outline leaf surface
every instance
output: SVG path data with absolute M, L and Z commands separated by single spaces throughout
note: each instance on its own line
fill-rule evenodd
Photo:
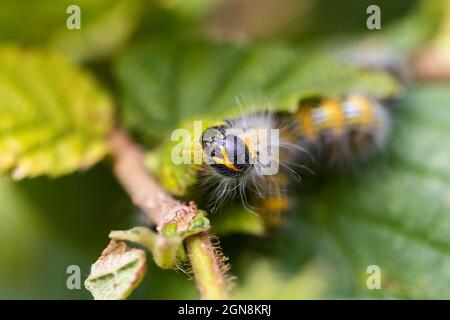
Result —
M 145 252 L 141 249 L 131 248 L 127 246 L 125 242 L 112 240 L 106 249 L 102 253 L 101 257 L 92 265 L 91 272 L 85 283 L 86 288 L 90 291 L 96 300 L 112 300 L 125 299 L 140 282 L 145 274 L 146 264 Z
M 27 51 L 12 47 L 1 47 L 0 52 L 0 94 L 2 98 L 0 102 L 0 172 L 11 172 L 14 179 L 43 175 L 58 176 L 91 166 L 103 157 L 107 151 L 105 138 L 113 123 L 113 108 L 110 98 L 88 73 L 56 54 L 38 51 Z

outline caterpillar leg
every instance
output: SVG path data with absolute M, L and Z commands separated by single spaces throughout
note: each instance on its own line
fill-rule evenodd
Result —
M 278 196 L 272 196 L 265 198 L 259 199 L 258 208 L 258 212 L 261 216 L 263 220 L 267 230 L 275 229 L 282 225 L 285 221 L 285 217 L 284 213 L 290 208 L 290 203 L 289 198 L 285 195 Z

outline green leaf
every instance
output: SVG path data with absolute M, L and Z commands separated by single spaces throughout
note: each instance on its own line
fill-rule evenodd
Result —
M 386 97 L 398 93 L 399 86 L 390 76 L 380 72 L 363 72 L 343 65 L 325 53 L 305 52 L 287 46 L 276 44 L 248 48 L 224 44 L 163 40 L 155 38 L 142 45 L 130 50 L 120 58 L 116 66 L 116 70 L 123 98 L 122 105 L 127 125 L 151 142 L 162 138 L 184 121 L 194 119 L 204 119 L 238 115 L 245 111 L 270 106 L 275 109 L 294 110 L 301 95 L 313 92 L 336 94 L 353 90 L 362 91 L 376 97 Z
M 13 178 L 18 179 L 45 174 L 52 176 L 56 176 L 87 168 L 103 158 L 107 150 L 104 138 L 113 125 L 113 110 L 110 98 L 97 84 L 91 76 L 59 55 L 47 52 L 27 51 L 11 47 L 2 47 L 0 51 L 0 94 L 2 98 L 0 104 L 0 172 L 12 172 Z
M 114 300 L 125 299 L 141 281 L 145 273 L 146 265 L 145 253 L 142 249 L 128 248 L 125 242 L 117 241 L 112 240 L 95 264 L 92 265 L 91 272 L 85 282 L 85 286 L 92 294 L 96 300 Z
M 59 50 L 75 59 L 88 60 L 112 54 L 124 44 L 137 27 L 142 11 L 143 2 L 139 0 L 132 1 L 122 0 L 98 0 L 94 1 L 86 0 L 62 0 L 58 1 L 48 0 L 29 0 L 25 2 L 19 1 L 7 0 L 0 2 L 0 42 L 18 42 L 22 44 L 46 46 Z M 70 5 L 78 5 L 81 12 L 81 29 L 69 30 L 66 25 L 66 20 L 72 15 L 65 12 Z
M 157 0 L 162 6 L 174 11 L 184 17 L 197 20 L 202 18 L 223 1 L 224 0 Z
M 167 237 L 160 235 L 145 227 L 135 227 L 131 229 L 123 231 L 111 231 L 109 237 L 114 240 L 129 241 L 143 245 L 152 252 L 156 264 L 163 269 L 173 268 L 177 266 L 182 258 L 185 258 L 184 248 L 182 246 L 182 238 L 178 237 Z
M 122 231 L 111 231 L 109 237 L 114 240 L 129 241 L 145 246 L 148 250 L 152 252 L 155 263 L 160 267 L 164 269 L 174 268 L 186 261 L 187 257 L 182 243 L 185 238 L 208 230 L 210 226 L 209 221 L 201 210 L 194 216 L 178 215 L 170 218 L 162 227 L 159 234 L 145 227 L 135 227 L 131 229 Z
M 263 219 L 258 214 L 250 212 L 240 205 L 234 204 L 223 209 L 219 214 L 212 216 L 212 232 L 215 234 L 219 234 L 224 235 L 232 233 L 241 233 L 258 236 L 264 235 L 266 228 Z
M 239 285 L 234 288 L 232 298 L 237 299 L 283 300 L 284 299 L 291 300 L 296 299 L 300 300 L 311 299 L 320 299 L 326 288 L 326 278 L 321 274 L 323 267 L 318 263 L 312 263 L 302 268 L 293 275 L 286 275 L 269 260 L 261 258 L 256 260 L 251 260 Z
M 417 50 L 433 37 L 443 17 L 446 10 L 446 0 L 419 0 L 409 14 L 402 18 L 397 20 L 388 27 L 386 31 L 381 34 L 379 38 L 386 42 L 387 47 L 398 54 L 409 55 L 416 53 Z

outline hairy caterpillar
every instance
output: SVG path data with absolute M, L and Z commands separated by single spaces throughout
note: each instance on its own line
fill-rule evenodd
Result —
M 295 112 L 278 112 L 269 110 L 251 113 L 235 118 L 224 120 L 223 124 L 207 128 L 202 134 L 201 141 L 205 162 L 200 172 L 200 182 L 207 186 L 214 185 L 207 195 L 213 208 L 220 207 L 225 199 L 239 195 L 247 207 L 255 208 L 259 212 L 268 212 L 275 213 L 284 211 L 289 205 L 284 191 L 291 175 L 297 176 L 296 167 L 302 166 L 313 159 L 331 166 L 339 166 L 358 159 L 368 157 L 383 146 L 389 133 L 390 123 L 390 115 L 384 105 L 363 95 L 357 94 L 349 94 L 341 97 L 325 97 L 315 96 L 301 99 Z M 265 142 L 256 132 L 263 131 L 271 132 L 275 130 L 279 137 L 270 137 L 267 133 Z M 252 198 L 250 205 L 247 199 L 248 192 Z M 277 224 L 276 220 L 269 224 Z

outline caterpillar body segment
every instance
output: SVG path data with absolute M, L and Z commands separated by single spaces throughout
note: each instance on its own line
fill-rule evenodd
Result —
M 298 143 L 315 159 L 329 165 L 343 165 L 369 156 L 383 147 L 390 129 L 390 114 L 383 105 L 362 95 L 350 94 L 339 98 L 324 98 L 318 97 L 301 100 L 297 111 L 294 116 L 298 125 Z

